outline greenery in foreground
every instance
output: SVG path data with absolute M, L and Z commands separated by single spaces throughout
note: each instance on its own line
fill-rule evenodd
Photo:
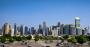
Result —
M 71 43 L 75 44 L 76 43 L 82 44 L 86 42 L 90 42 L 90 36 L 82 36 L 84 35 L 76 36 L 69 36 L 67 35 L 60 37 L 47 36 L 43 36 L 35 35 L 34 38 L 35 42 L 39 40 L 50 40 L 48 41 L 53 42 L 53 40 L 62 40 L 63 43 L 65 39 L 66 40 Z M 9 35 L 3 35 L 5 36 L 0 36 L 0 42 L 3 43 L 8 42 L 13 43 L 11 42 L 17 41 L 30 40 L 32 39 L 32 36 L 13 36 L 13 37 Z
M 27 40 L 31 40 L 32 37 L 30 36 L 25 36 L 27 37 L 23 36 L 13 36 L 13 37 L 9 35 L 3 35 L 5 36 L 0 36 L 0 41 L 1 43 L 10 42 L 11 43 L 15 41 L 20 41 Z

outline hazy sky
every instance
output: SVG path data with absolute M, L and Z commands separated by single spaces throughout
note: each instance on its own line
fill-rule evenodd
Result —
M 42 24 L 43 21 L 46 21 L 47 25 L 51 25 L 55 24 L 53 25 L 57 24 L 58 20 L 59 21 L 62 23 L 67 24 L 74 23 L 74 20 L 76 16 L 80 17 L 81 19 L 81 24 L 85 26 L 86 24 L 86 26 L 90 25 L 90 1 L 88 0 L 0 0 L 0 28 L 5 22 L 9 22 L 8 23 L 12 24 L 16 23 L 20 25 L 21 24 L 28 26 L 28 25 L 31 26 L 39 26 L 37 25 Z

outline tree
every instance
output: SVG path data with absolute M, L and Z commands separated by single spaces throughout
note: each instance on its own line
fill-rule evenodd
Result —
M 64 42 L 64 38 L 60 37 L 62 38 L 58 38 L 62 41 L 60 42 Z
M 68 42 L 75 43 L 78 41 L 73 37 L 72 36 L 69 40 L 68 38 Z
M 70 36 L 67 35 L 63 36 L 64 39 L 68 39 L 69 37 Z
M 32 35 L 31 37 L 30 35 L 26 37 L 27 40 L 31 40 L 32 39 Z
M 22 35 L 21 40 L 27 40 L 27 39 L 24 35 L 23 37 Z
M 9 38 L 9 42 L 12 42 L 10 43 L 14 42 L 14 40 L 11 36 L 11 38 Z
M 1 43 L 5 43 L 6 39 L 5 37 L 4 39 L 3 35 L 1 38 L 0 36 L 0 41 Z
M 90 36 L 86 36 L 87 40 L 90 41 Z
M 22 38 L 20 36 L 16 37 L 18 36 L 14 36 L 13 39 L 17 41 L 22 41 Z
M 82 44 L 86 42 L 88 40 L 83 36 L 77 36 L 75 37 L 78 43 Z
M 39 36 L 37 35 L 35 35 L 34 39 L 35 37 L 34 41 L 35 39 L 35 42 L 39 40 Z

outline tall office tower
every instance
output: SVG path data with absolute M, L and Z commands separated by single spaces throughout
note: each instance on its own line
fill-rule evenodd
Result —
M 64 25 L 63 34 L 65 35 L 69 35 L 69 24 L 65 24 L 67 25 Z
M 40 23 L 38 30 L 38 34 L 43 34 L 43 32 L 41 24 Z
M 87 35 L 89 35 L 90 37 L 90 29 L 88 25 L 88 31 Z
M 76 28 L 76 35 L 82 35 L 82 29 L 80 28 Z
M 76 30 L 75 26 L 76 25 L 70 24 L 70 28 L 69 35 L 76 35 Z
M 22 24 L 20 27 L 20 35 L 24 36 L 22 35 L 24 35 L 23 26 Z
M 48 35 L 47 27 L 46 26 L 46 22 L 43 22 L 43 35 L 46 36 Z
M 79 17 L 75 17 L 75 26 L 76 28 L 80 28 L 80 18 Z
M 16 35 L 17 31 L 17 26 L 15 22 L 14 27 L 14 35 Z
M 11 35 L 12 36 L 14 36 L 14 28 L 12 28 Z
M 56 37 L 60 35 L 58 35 L 59 29 L 57 26 L 52 26 L 52 36 Z
M 3 27 L 2 26 L 3 34 L 3 35 L 7 34 L 11 35 L 11 29 L 12 29 L 10 24 L 9 23 L 5 23 Z
M 89 33 L 90 32 L 89 29 L 89 25 L 88 28 L 88 32 L 86 33 Z
M 25 29 L 24 34 L 26 35 L 30 34 L 29 33 L 28 27 L 26 25 L 25 27 L 24 31 Z
M 34 35 L 36 34 L 36 31 L 34 27 L 31 27 L 31 34 Z
M 52 27 L 50 26 L 48 31 L 48 35 L 52 35 Z
M 20 30 L 20 26 L 18 26 L 17 29 L 16 36 L 19 35 L 20 37 L 21 33 Z
M 63 35 L 64 24 L 61 24 L 60 29 L 60 35 Z
M 88 31 L 88 27 L 85 27 L 83 31 L 82 29 L 82 35 L 87 35 Z
M 0 35 L 2 35 L 2 29 L 0 29 Z
M 82 35 L 82 32 L 80 26 L 80 18 L 79 17 L 75 17 L 75 21 L 76 33 L 78 35 Z
M 31 35 L 31 31 L 29 27 L 29 35 Z
M 59 28 L 61 25 L 59 21 L 57 25 Z
M 60 28 L 61 25 L 59 21 L 57 24 L 58 32 L 59 37 L 61 35 Z

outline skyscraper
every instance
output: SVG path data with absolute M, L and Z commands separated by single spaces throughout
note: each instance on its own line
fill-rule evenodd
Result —
M 20 27 L 20 35 L 24 35 L 23 26 L 22 24 Z
M 2 29 L 0 29 L 0 35 L 2 35 Z
M 76 28 L 80 28 L 80 18 L 79 17 L 75 17 L 75 26 Z
M 64 24 L 61 24 L 60 29 L 60 35 L 63 35 L 64 31 L 63 33 L 64 29 L 63 31 L 64 27 Z
M 65 35 L 69 35 L 69 24 L 65 24 L 67 25 L 64 25 L 63 34 Z
M 31 35 L 31 29 L 29 27 L 29 35 Z
M 58 27 L 54 26 L 52 28 L 52 36 L 57 37 L 58 35 Z
M 36 31 L 34 27 L 31 27 L 31 34 L 34 35 L 36 34 Z
M 82 33 L 83 35 L 87 35 L 88 31 L 88 27 L 85 27 L 82 31 Z
M 11 35 L 12 36 L 14 36 L 14 28 L 12 28 Z
M 42 25 L 41 24 L 39 25 L 38 34 L 43 34 Z
M 48 29 L 46 25 L 46 22 L 43 22 L 43 35 L 46 36 L 48 35 Z
M 75 26 L 76 25 L 70 24 L 70 28 L 69 35 L 76 35 L 76 30 Z
M 78 35 L 82 35 L 82 32 L 80 26 L 80 18 L 79 17 L 75 17 L 75 22 L 76 34 Z
M 24 34 L 27 35 L 29 34 L 28 27 L 26 25 L 25 28 Z
M 14 27 L 14 35 L 16 35 L 17 31 L 17 26 L 15 22 Z
M 9 23 L 5 23 L 3 27 L 2 26 L 3 34 L 3 35 L 7 34 L 11 35 L 11 29 L 12 31 L 11 26 Z
M 59 21 L 57 25 L 59 28 L 61 25 Z
M 59 21 L 57 24 L 58 32 L 59 37 L 61 34 L 60 27 L 61 25 Z

